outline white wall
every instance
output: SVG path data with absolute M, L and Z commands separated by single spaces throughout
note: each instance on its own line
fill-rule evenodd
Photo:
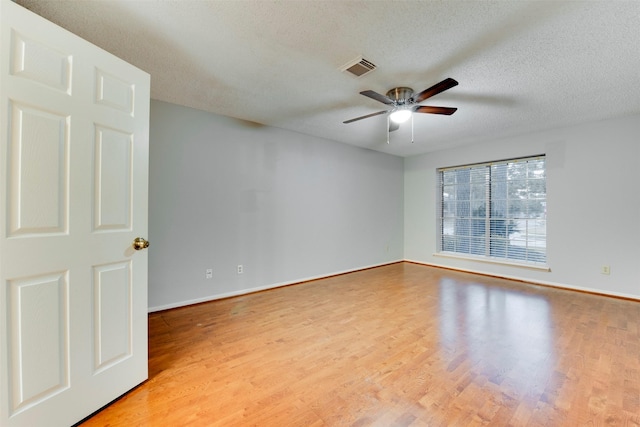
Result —
M 405 159 L 405 258 L 419 262 L 621 296 L 640 298 L 640 115 L 636 115 L 505 139 L 488 143 L 442 151 Z M 547 256 L 551 272 L 536 271 L 524 268 L 432 256 L 436 249 L 436 168 L 530 155 L 546 153 L 547 163 L 548 233 Z M 608 276 L 599 273 L 602 265 L 610 265 L 612 273 Z
M 418 262 L 640 299 L 640 166 L 640 115 L 626 117 L 510 138 L 407 158 L 403 159 L 279 129 L 252 124 L 159 101 L 151 101 L 149 302 L 152 311 L 405 259 Z M 548 272 L 475 261 L 436 257 L 436 168 L 522 156 L 547 154 L 548 226 Z M 602 264 L 611 266 L 610 276 L 600 274 Z M 213 268 L 214 279 L 204 279 L 206 268 Z M 246 273 L 237 275 L 236 265 L 243 264 Z
M 312 278 L 391 262 L 403 259 L 403 159 L 389 155 L 270 127 L 261 126 L 163 102 L 152 101 L 150 136 L 149 307 L 152 311 Z M 206 268 L 213 268 L 213 279 L 205 279 Z M 244 274 L 238 275 L 235 270 L 238 264 L 244 265 Z

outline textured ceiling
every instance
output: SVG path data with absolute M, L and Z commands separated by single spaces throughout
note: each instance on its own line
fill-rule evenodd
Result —
M 417 154 L 516 134 L 620 115 L 640 112 L 640 1 L 403 1 L 176 1 L 116 0 L 112 1 L 16 0 L 20 4 L 152 74 L 152 98 L 236 118 L 247 126 L 270 125 L 402 156 Z M 418 92 L 450 76 L 461 84 L 422 103 L 459 108 L 453 116 L 422 114 L 415 116 L 415 143 L 411 144 L 410 124 L 391 134 L 391 144 L 386 144 L 386 119 L 383 115 L 348 124 L 342 121 L 385 109 L 385 105 L 358 94 L 365 89 L 383 93 L 396 86 L 410 86 Z M 361 54 L 379 68 L 360 79 L 341 71 L 341 67 Z

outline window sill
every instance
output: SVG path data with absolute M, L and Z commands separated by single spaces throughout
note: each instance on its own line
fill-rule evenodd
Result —
M 524 268 L 541 271 L 551 271 L 550 266 L 543 264 L 527 264 L 504 260 L 497 258 L 478 257 L 445 252 L 441 252 L 437 253 L 434 253 L 433 256 L 440 257 L 458 259 L 472 261 L 477 261 L 486 263 L 504 265 L 514 267 Z

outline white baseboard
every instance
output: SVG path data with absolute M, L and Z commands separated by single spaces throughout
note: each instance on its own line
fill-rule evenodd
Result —
M 205 302 L 221 299 L 248 294 L 265 290 L 291 285 L 330 277 L 334 276 L 368 269 L 402 262 L 405 260 L 399 259 L 398 260 L 377 264 L 365 266 L 337 272 L 298 279 L 290 281 L 277 283 L 225 293 L 211 295 L 205 297 L 159 306 L 151 307 L 147 308 L 149 313 L 171 309 Z
M 636 295 L 613 292 L 607 292 L 600 290 L 561 283 L 546 281 L 535 280 L 516 276 L 486 272 L 479 270 L 459 268 L 446 265 L 442 265 L 435 263 L 428 263 L 426 262 L 406 259 L 403 261 L 422 265 L 470 273 L 513 280 L 521 282 L 550 287 L 561 289 L 577 291 L 599 295 L 608 296 L 633 300 L 640 301 L 640 297 Z
M 460 268 L 408 259 L 399 259 L 394 261 L 371 265 L 320 275 L 303 278 L 285 282 L 276 283 L 224 293 L 211 295 L 201 298 L 193 299 L 165 305 L 152 307 L 147 308 L 149 313 L 171 309 L 205 302 L 253 293 L 266 290 L 330 277 L 397 263 L 400 262 L 408 262 L 421 265 L 465 272 L 469 273 L 495 277 L 527 283 L 561 289 L 570 290 L 633 300 L 640 301 L 640 296 L 615 292 L 604 292 L 604 291 L 561 283 L 528 279 L 515 276 L 485 272 L 480 270 L 468 269 Z

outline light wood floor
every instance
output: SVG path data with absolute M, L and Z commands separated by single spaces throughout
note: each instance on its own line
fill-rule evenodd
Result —
M 83 426 L 471 426 L 640 426 L 640 303 L 636 302 L 542 287 L 406 263 L 396 264 L 244 296 L 150 314 L 150 380 L 86 421 Z

